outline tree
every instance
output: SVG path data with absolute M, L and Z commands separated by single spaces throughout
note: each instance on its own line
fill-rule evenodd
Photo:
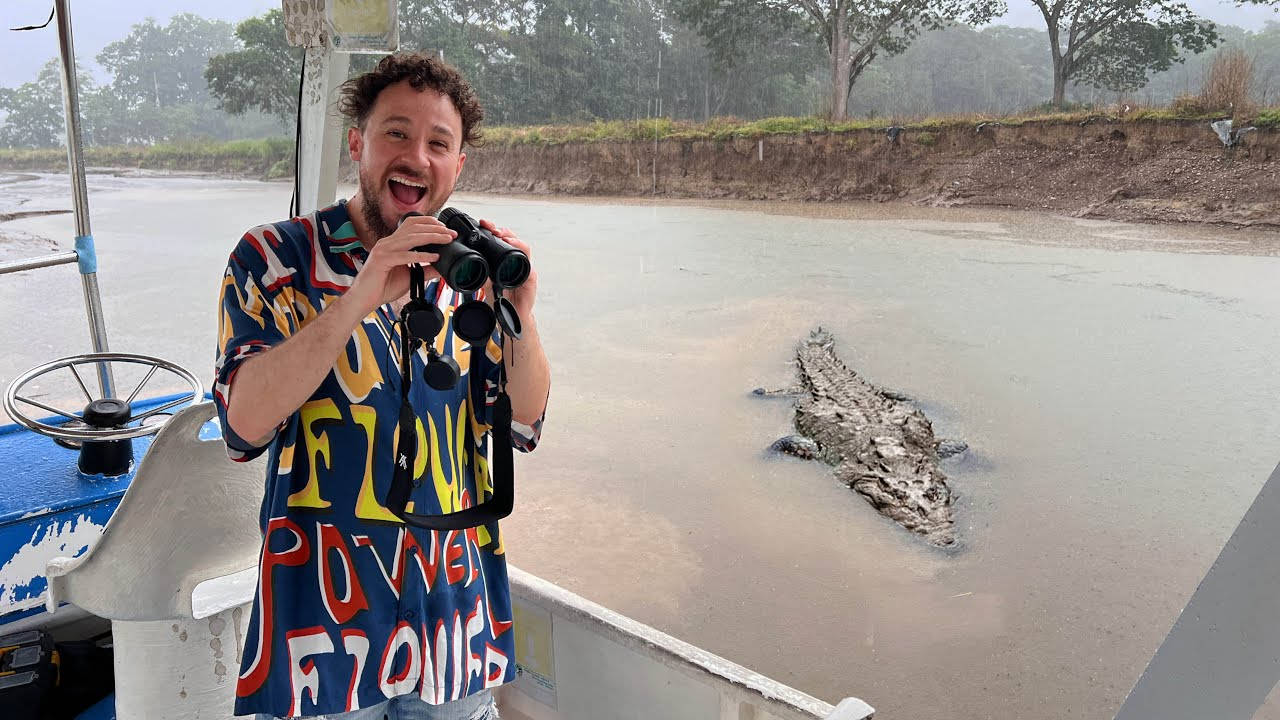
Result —
M 236 27 L 235 35 L 242 47 L 210 57 L 204 75 L 211 93 L 225 112 L 236 115 L 255 110 L 277 117 L 286 124 L 292 124 L 296 110 L 302 48 L 291 48 L 286 42 L 282 10 L 272 9 L 262 16 L 246 19 Z
M 228 116 L 217 111 L 204 78 L 204 70 L 210 56 L 234 48 L 233 27 L 228 23 L 186 13 L 173 16 L 163 27 L 150 17 L 133 26 L 127 37 L 107 45 L 97 57 L 98 62 L 114 77 L 94 101 L 95 116 L 102 125 L 95 141 L 102 143 L 153 143 L 183 137 L 203 136 L 224 137 L 228 135 Z
M 716 52 L 723 53 L 723 46 L 739 35 L 744 25 L 784 25 L 794 22 L 805 22 L 827 49 L 830 72 L 830 113 L 833 120 L 845 120 L 848 100 L 853 87 L 863 72 L 880 54 L 891 55 L 901 54 L 922 31 L 939 29 L 955 22 L 983 24 L 1006 9 L 1003 0 L 690 0 L 694 4 L 686 10 L 685 17 L 695 24 Z
M 3 121 L 0 125 L 0 146 L 15 147 L 54 147 L 65 144 L 66 136 L 60 60 L 52 57 L 40 70 L 35 80 L 12 89 L 0 87 L 0 111 L 3 115 Z M 82 67 L 78 67 L 78 95 L 81 105 L 82 130 L 86 142 L 91 141 L 95 130 L 94 120 L 85 106 L 99 94 L 91 77 Z
M 223 21 L 206 19 L 190 13 L 174 15 L 166 26 L 160 26 L 151 17 L 135 25 L 127 37 L 107 45 L 97 57 L 98 62 L 114 77 L 110 87 L 116 95 L 133 107 L 148 103 L 157 108 L 188 102 L 201 102 L 209 97 L 204 72 L 209 56 L 235 49 L 231 25 Z
M 51 58 L 41 69 L 35 81 L 26 83 L 14 89 L 0 88 L 0 110 L 5 113 L 4 125 L 0 125 L 0 145 L 11 147 L 54 147 L 65 140 L 65 135 L 59 61 Z
M 1145 85 L 1151 73 L 1163 71 L 1182 61 L 1184 52 L 1199 53 L 1218 43 L 1217 30 L 1212 23 L 1199 17 L 1184 3 L 1177 0 L 1031 0 L 1040 10 L 1046 21 L 1053 68 L 1054 89 L 1052 103 L 1060 108 L 1064 103 L 1066 88 L 1069 82 L 1083 82 L 1097 87 L 1120 91 L 1134 90 Z

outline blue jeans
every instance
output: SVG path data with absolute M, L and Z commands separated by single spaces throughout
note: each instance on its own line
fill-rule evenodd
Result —
M 491 692 L 486 690 L 465 698 L 440 705 L 428 704 L 415 695 L 409 694 L 396 697 L 374 706 L 349 712 L 314 716 L 314 720 L 498 720 L 499 716 L 495 701 Z M 274 720 L 271 715 L 257 714 L 254 720 Z

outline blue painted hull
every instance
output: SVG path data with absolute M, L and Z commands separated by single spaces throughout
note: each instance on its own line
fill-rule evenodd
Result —
M 44 565 L 53 557 L 76 557 L 87 551 L 97 540 L 134 477 L 134 469 L 151 445 L 151 437 L 133 439 L 134 465 L 127 474 L 115 477 L 91 476 L 80 473 L 77 467 L 78 451 L 59 446 L 50 439 L 12 423 L 0 427 L 0 474 L 5 480 L 0 486 L 0 633 L 6 624 L 43 613 L 47 582 Z M 176 395 L 135 403 L 135 411 L 145 410 L 181 396 Z

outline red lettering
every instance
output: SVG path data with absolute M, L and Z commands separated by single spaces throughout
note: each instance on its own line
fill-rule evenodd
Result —
M 436 531 L 431 531 L 431 548 L 429 553 L 424 552 L 414 534 L 403 527 L 399 532 L 392 568 L 390 573 L 368 536 L 352 535 L 357 547 L 367 547 L 372 552 L 382 575 L 395 596 L 399 599 L 403 586 L 404 572 L 409 556 L 413 555 L 424 581 L 426 590 L 430 592 L 438 572 L 438 539 Z
M 466 585 L 468 587 L 479 577 L 480 571 L 480 554 L 477 528 L 472 527 L 465 530 L 467 550 L 468 562 L 471 568 L 471 573 L 467 580 Z
M 466 575 L 466 568 L 453 562 L 462 557 L 466 550 L 465 537 L 456 531 L 449 531 L 445 540 L 445 570 L 447 583 L 452 585 L 464 579 Z M 455 540 L 464 540 L 456 545 Z
M 310 558 L 310 547 L 306 536 L 295 523 L 283 517 L 269 519 L 265 534 L 260 562 L 258 597 L 257 637 L 253 660 L 239 678 L 236 692 L 239 697 L 246 697 L 258 691 L 267 678 L 272 660 L 274 604 L 272 591 L 274 570 L 279 566 L 292 567 L 304 564 Z M 291 534 L 295 540 L 293 546 L 284 551 L 276 552 L 270 549 L 274 537 L 281 532 Z
M 343 646 L 347 654 L 354 656 L 355 661 L 347 695 L 347 712 L 359 709 L 358 688 L 359 679 L 363 671 L 369 650 L 369 641 L 363 631 L 351 629 L 342 631 Z
M 316 563 L 324 606 L 335 623 L 344 624 L 360 611 L 369 608 L 364 591 L 357 578 L 349 551 L 340 532 L 334 525 L 316 522 L 318 555 Z M 341 559 L 343 583 L 346 595 L 340 598 L 337 594 L 329 560 L 331 552 L 336 552 Z

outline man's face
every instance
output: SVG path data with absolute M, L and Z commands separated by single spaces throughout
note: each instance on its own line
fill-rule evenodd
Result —
M 465 160 L 465 154 L 461 152 L 462 124 L 460 114 L 447 96 L 432 89 L 415 90 L 406 80 L 385 88 L 379 95 L 362 129 L 350 128 L 348 137 L 351 159 L 358 164 L 363 218 L 376 239 L 393 233 L 401 216 L 410 211 L 433 215 L 443 208 L 452 192 Z

